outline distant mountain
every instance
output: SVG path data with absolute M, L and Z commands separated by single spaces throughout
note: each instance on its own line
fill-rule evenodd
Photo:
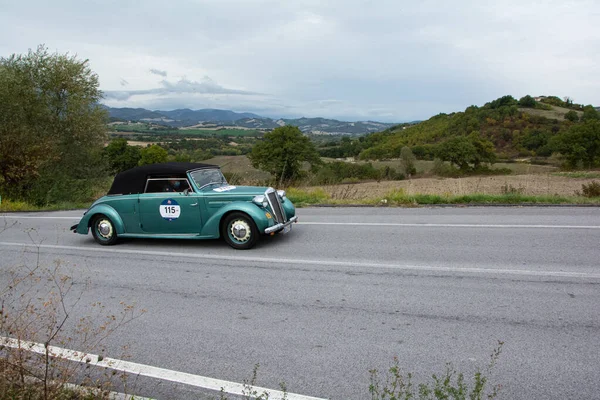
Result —
M 278 127 L 288 125 L 298 126 L 304 133 L 328 135 L 329 134 L 362 135 L 387 129 L 397 124 L 375 122 L 371 121 L 348 122 L 322 118 L 274 119 L 264 117 L 251 113 L 239 113 L 229 110 L 207 109 L 198 110 L 180 109 L 171 111 L 149 110 L 138 108 L 114 108 L 106 107 L 112 120 L 135 121 L 151 122 L 171 127 L 208 126 L 241 127 L 260 130 L 270 130 Z
M 217 121 L 222 122 L 235 121 L 246 118 L 263 118 L 255 114 L 249 113 L 237 113 L 229 110 L 209 109 L 194 110 L 186 109 L 179 109 L 171 111 L 155 111 L 165 115 L 174 120 L 185 121 L 189 121 L 196 124 L 203 121 Z
M 156 119 L 160 119 L 164 117 L 164 115 L 160 113 L 141 108 L 115 108 L 105 107 L 109 112 L 110 117 L 112 118 L 124 120 L 135 120 Z

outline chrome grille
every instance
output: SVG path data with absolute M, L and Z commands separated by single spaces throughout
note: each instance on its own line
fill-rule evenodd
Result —
M 285 212 L 282 206 L 277 192 L 272 189 L 268 189 L 266 193 L 267 198 L 272 211 L 273 211 L 276 222 L 281 223 L 286 222 L 287 220 Z

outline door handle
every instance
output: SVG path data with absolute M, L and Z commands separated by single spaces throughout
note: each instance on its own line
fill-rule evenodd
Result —
M 196 203 L 190 204 L 190 206 L 194 207 L 198 205 L 197 201 Z

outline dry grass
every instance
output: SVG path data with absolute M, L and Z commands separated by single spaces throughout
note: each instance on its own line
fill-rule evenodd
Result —
M 203 163 L 212 164 L 220 166 L 223 172 L 234 179 L 229 178 L 234 184 L 253 185 L 261 184 L 261 182 L 267 181 L 270 177 L 269 173 L 253 168 L 249 159 L 245 156 L 218 156 L 202 161 Z
M 528 113 L 532 115 L 541 116 L 550 119 L 556 119 L 560 121 L 564 120 L 564 116 L 567 112 L 571 111 L 570 109 L 556 106 L 550 106 L 553 108 L 550 110 L 545 110 L 529 108 L 519 108 L 519 111 Z M 580 118 L 583 113 L 582 111 L 576 111 L 576 112 Z
M 508 191 L 517 191 L 524 195 L 545 195 L 574 196 L 576 191 L 581 191 L 583 184 L 588 184 L 594 179 L 577 179 L 547 174 L 532 174 L 528 175 L 471 177 L 438 179 L 440 178 L 426 178 L 398 181 L 369 182 L 349 185 L 341 185 L 319 186 L 323 191 L 333 199 L 351 199 L 362 200 L 383 197 L 393 190 L 403 189 L 407 195 L 422 194 L 429 194 L 447 196 L 459 196 L 473 194 L 487 194 L 491 195 L 502 194 Z M 307 187 L 306 190 L 313 190 L 318 187 Z
M 519 162 L 517 163 L 497 163 L 493 164 L 492 169 L 507 169 L 511 170 L 513 174 L 542 174 L 550 172 L 554 172 L 560 170 L 556 167 L 547 165 L 536 165 Z M 418 174 L 430 174 L 434 166 L 434 161 L 421 160 L 417 160 L 415 164 Z M 396 170 L 401 170 L 401 163 L 399 159 L 392 159 L 394 160 L 376 161 L 371 162 L 374 167 L 379 168 L 387 166 Z M 358 163 L 365 163 L 361 161 Z

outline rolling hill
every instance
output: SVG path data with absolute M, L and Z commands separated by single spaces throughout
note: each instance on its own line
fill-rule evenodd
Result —
M 396 124 L 371 121 L 348 122 L 322 118 L 274 119 L 262 117 L 251 113 L 239 113 L 228 110 L 205 109 L 199 110 L 181 109 L 170 111 L 163 111 L 157 110 L 153 111 L 140 108 L 116 108 L 106 107 L 112 121 L 133 121 L 148 122 L 174 128 L 179 128 L 192 126 L 221 127 L 233 128 L 238 127 L 260 130 L 269 130 L 286 125 L 298 126 L 305 134 L 328 135 L 334 134 L 345 135 L 363 135 L 388 129 Z
M 474 134 L 480 138 L 491 142 L 497 155 L 502 158 L 508 158 L 552 155 L 549 142 L 552 137 L 565 131 L 578 122 L 585 113 L 598 113 L 594 107 L 575 104 L 568 104 L 554 96 L 542 97 L 537 102 L 531 96 L 527 96 L 518 101 L 511 96 L 505 96 L 480 106 L 470 106 L 463 111 L 449 114 L 439 114 L 426 121 L 411 125 L 402 125 L 363 137 L 349 145 L 346 142 L 346 151 L 338 151 L 344 147 L 344 143 L 321 151 L 324 156 L 328 154 L 345 157 L 354 156 L 363 159 L 382 159 L 399 157 L 402 147 L 407 146 L 411 148 L 418 158 L 432 159 L 438 144 L 455 137 Z

